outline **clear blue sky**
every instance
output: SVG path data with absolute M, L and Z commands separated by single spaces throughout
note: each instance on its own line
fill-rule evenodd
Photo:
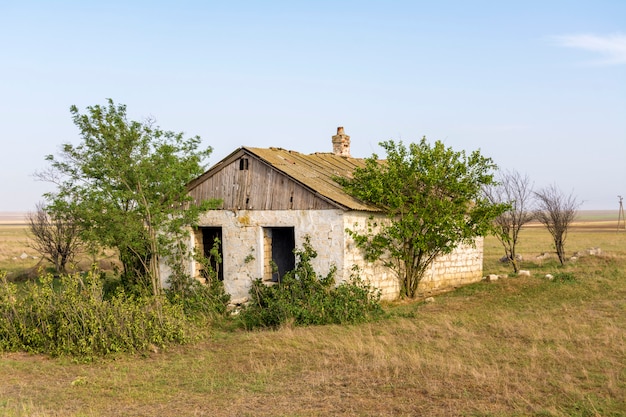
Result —
M 0 1 L 0 140 L 0 211 L 29 211 L 52 186 L 34 181 L 33 172 L 46 168 L 45 155 L 57 153 L 62 142 L 78 143 L 78 133 L 70 118 L 69 107 L 104 104 L 107 97 L 127 106 L 131 119 L 154 117 L 161 128 L 199 136 L 214 149 L 211 165 L 241 146 L 280 147 L 306 153 L 332 150 L 331 137 L 341 125 L 351 137 L 353 157 L 366 157 L 377 151 L 382 157 L 378 142 L 389 139 L 413 142 L 424 136 L 431 140 L 441 140 L 456 150 L 480 150 L 503 168 L 528 174 L 538 188 L 553 183 L 585 202 L 581 209 L 618 209 L 617 194 L 626 195 L 626 0 L 428 1 L 131 1 Z

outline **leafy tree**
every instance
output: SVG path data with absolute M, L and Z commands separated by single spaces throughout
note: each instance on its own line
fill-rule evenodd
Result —
M 494 204 L 499 204 L 503 203 L 509 205 L 508 209 L 500 215 L 495 218 L 494 223 L 495 228 L 494 233 L 504 249 L 506 258 L 511 264 L 516 274 L 520 268 L 516 251 L 516 247 L 519 239 L 519 235 L 522 227 L 533 219 L 533 211 L 529 208 L 533 194 L 532 185 L 527 175 L 522 175 L 518 172 L 514 171 L 501 171 L 497 177 L 497 183 L 485 188 L 485 195 L 490 202 Z
M 45 259 L 51 262 L 54 266 L 56 271 L 60 273 L 66 273 L 67 265 L 73 260 L 80 248 L 82 243 L 79 237 L 81 230 L 76 220 L 68 213 L 49 214 L 44 204 L 40 203 L 36 205 L 36 210 L 27 214 L 28 227 L 32 235 L 32 240 L 31 247 L 35 250 Z
M 201 137 L 184 138 L 184 134 L 161 130 L 151 119 L 144 122 L 127 120 L 126 105 L 116 105 L 110 98 L 105 106 L 88 106 L 85 114 L 81 114 L 76 106 L 70 108 L 74 123 L 80 131 L 81 142 L 77 145 L 67 143 L 63 145 L 59 156 L 46 156 L 51 165 L 48 171 L 39 174 L 40 178 L 57 183 L 57 191 L 46 195 L 53 213 L 70 213 L 79 220 L 84 240 L 105 247 L 116 248 L 123 266 L 122 281 L 127 288 L 140 289 L 149 288 L 155 296 L 160 293 L 161 259 L 180 260 L 182 255 L 179 243 L 188 232 L 188 227 L 195 224 L 201 212 L 210 208 L 215 202 L 211 200 L 194 205 L 187 192 L 186 184 L 206 170 L 203 162 L 210 154 L 212 148 L 200 149 Z
M 380 259 L 390 268 L 396 272 L 400 280 L 400 297 L 416 297 L 419 283 L 427 269 L 436 257 L 449 253 L 461 244 L 473 244 L 476 237 L 484 234 L 490 229 L 493 219 L 502 213 L 506 206 L 502 204 L 492 204 L 481 195 L 481 189 L 494 181 L 492 172 L 496 167 L 492 160 L 475 151 L 468 155 L 464 151 L 456 152 L 439 141 L 431 146 L 424 137 L 419 143 L 411 143 L 407 149 L 402 142 L 387 141 L 379 143 L 387 152 L 387 159 L 381 162 L 376 154 L 366 159 L 364 167 L 355 169 L 352 179 L 337 179 L 352 196 L 380 207 L 386 216 L 386 221 L 376 222 L 373 218 L 365 231 L 349 230 L 357 245 L 364 250 L 366 258 L 371 261 Z
M 575 218 L 578 208 L 582 203 L 577 201 L 573 194 L 566 195 L 554 185 L 550 185 L 534 193 L 537 201 L 537 210 L 535 214 L 537 220 L 545 226 L 548 230 L 553 239 L 559 262 L 563 265 L 565 261 L 565 243 L 569 227 Z

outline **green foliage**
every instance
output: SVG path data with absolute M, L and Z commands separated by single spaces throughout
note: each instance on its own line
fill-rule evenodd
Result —
M 267 285 L 259 279 L 254 281 L 250 292 L 251 304 L 242 310 L 239 317 L 245 328 L 267 327 L 275 328 L 287 323 L 292 323 L 299 326 L 312 325 L 354 323 L 367 321 L 382 313 L 379 302 L 380 294 L 355 275 L 350 282 L 335 286 L 335 278 L 336 269 L 334 268 L 325 276 L 317 276 L 310 261 L 318 256 L 306 238 L 302 250 L 295 250 L 297 260 L 295 268 L 284 275 L 276 285 Z
M 84 274 L 62 275 L 57 282 L 51 274 L 42 275 L 37 282 L 27 282 L 19 291 L 16 285 L 7 281 L 4 276 L 0 276 L 0 351 L 24 351 L 57 355 L 67 355 L 89 357 L 117 352 L 129 352 L 144 351 L 154 346 L 161 346 L 171 343 L 181 343 L 187 340 L 185 329 L 187 325 L 182 306 L 168 302 L 166 298 L 129 296 L 122 291 L 106 300 L 103 294 L 102 277 L 96 271 Z
M 502 204 L 491 204 L 481 193 L 482 188 L 494 182 L 493 175 L 496 165 L 477 150 L 468 155 L 464 151 L 456 152 L 439 141 L 431 146 L 424 137 L 418 144 L 410 143 L 408 150 L 401 142 L 387 141 L 380 144 L 387 151 L 387 159 L 381 162 L 376 154 L 365 160 L 365 166 L 354 171 L 352 179 L 336 178 L 348 193 L 361 200 L 379 207 L 386 217 L 383 222 L 371 219 L 365 230 L 348 230 L 358 246 L 363 249 L 367 260 L 381 260 L 398 274 L 401 285 L 400 296 L 416 297 L 418 285 L 425 271 L 436 257 L 449 253 L 461 244 L 473 244 L 475 238 L 485 234 L 491 227 L 492 221 L 507 207 Z
M 204 283 L 190 276 L 181 261 L 173 266 L 169 279 L 169 288 L 164 291 L 171 302 L 182 306 L 188 318 L 199 320 L 225 316 L 227 305 L 230 299 L 230 295 L 226 293 L 223 284 L 218 278 L 218 272 L 212 265 L 220 265 L 222 261 L 219 249 L 221 242 L 216 238 L 209 252 L 209 257 L 195 256 L 196 261 L 202 265 Z M 179 256 L 187 256 L 184 252 Z
M 191 202 L 186 187 L 189 181 L 201 174 L 205 168 L 203 162 L 211 154 L 211 148 L 200 149 L 201 141 L 200 137 L 184 138 L 182 133 L 160 130 L 152 121 L 140 122 L 127 120 L 125 105 L 116 105 L 109 99 L 106 106 L 98 105 L 87 107 L 87 114 L 81 114 L 75 105 L 70 108 L 74 123 L 80 131 L 81 141 L 78 145 L 64 144 L 59 157 L 49 155 L 50 170 L 38 176 L 57 185 L 57 191 L 47 195 L 50 210 L 58 215 L 69 213 L 80 222 L 83 240 L 96 246 L 116 248 L 123 266 L 122 279 L 127 290 L 134 290 L 141 286 L 147 288 L 155 295 L 160 295 L 160 259 L 179 260 L 177 256 L 170 256 L 181 239 L 197 221 L 199 213 L 212 207 L 217 202 L 209 201 L 196 205 Z
M 187 318 L 191 320 L 196 320 L 213 319 L 225 316 L 226 312 L 226 308 L 230 299 L 230 295 L 226 293 L 222 282 L 218 280 L 208 280 L 205 284 L 193 278 L 189 278 L 185 285 L 180 286 L 176 289 L 169 289 L 165 290 L 166 295 L 172 304 L 181 305 Z

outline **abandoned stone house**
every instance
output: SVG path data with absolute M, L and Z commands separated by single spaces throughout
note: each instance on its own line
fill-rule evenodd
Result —
M 213 264 L 232 299 L 247 297 L 252 280 L 259 278 L 271 283 L 295 266 L 294 248 L 301 248 L 306 235 L 318 255 L 313 261 L 313 266 L 318 273 L 326 275 L 333 264 L 337 267 L 336 277 L 337 283 L 349 280 L 356 265 L 359 269 L 359 275 L 381 290 L 383 299 L 397 298 L 399 287 L 397 276 L 379 262 L 371 263 L 364 260 L 361 251 L 346 232 L 347 228 L 364 227 L 371 216 L 383 216 L 379 209 L 356 199 L 345 193 L 340 185 L 332 179 L 336 176 L 349 176 L 357 166 L 363 166 L 364 160 L 350 157 L 350 138 L 340 126 L 332 140 L 333 152 L 321 152 L 307 155 L 278 148 L 262 148 L 240 147 L 189 184 L 189 191 L 194 200 L 219 199 L 223 201 L 219 209 L 207 212 L 201 216 L 199 226 L 190 236 L 190 244 L 207 255 L 217 237 L 220 243 L 221 264 Z M 475 247 L 463 247 L 437 260 L 422 281 L 420 291 L 426 293 L 480 280 L 482 275 L 482 240 L 478 239 Z M 191 272 L 200 279 L 203 266 L 191 260 Z

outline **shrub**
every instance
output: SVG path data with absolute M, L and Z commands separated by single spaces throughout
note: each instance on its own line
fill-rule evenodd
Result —
M 335 285 L 335 267 L 325 276 L 317 276 L 310 261 L 317 256 L 307 237 L 301 250 L 295 250 L 297 261 L 294 269 L 285 274 L 277 284 L 268 286 L 259 279 L 254 281 L 250 290 L 251 303 L 241 311 L 239 316 L 244 328 L 268 327 L 275 328 L 289 322 L 300 326 L 311 325 L 357 323 L 372 319 L 382 312 L 379 302 L 380 294 L 360 279 L 354 273 L 351 282 Z
M 226 312 L 227 305 L 230 299 L 230 295 L 226 293 L 222 282 L 218 280 L 209 280 L 204 284 L 193 278 L 189 278 L 184 285 L 178 285 L 176 289 L 171 288 L 165 291 L 168 299 L 172 304 L 180 305 L 188 319 L 193 320 L 197 320 L 212 319 L 224 316 Z
M 94 272 L 84 274 L 62 275 L 57 283 L 51 274 L 42 274 L 37 282 L 26 283 L 20 288 L 6 280 L 6 276 L 0 276 L 0 351 L 25 351 L 55 355 L 70 355 L 87 357 L 115 352 L 133 352 L 146 350 L 153 346 L 162 346 L 172 342 L 183 343 L 186 339 L 186 321 L 182 306 L 170 303 L 167 299 L 149 296 L 128 296 L 122 290 L 105 300 L 100 274 Z

